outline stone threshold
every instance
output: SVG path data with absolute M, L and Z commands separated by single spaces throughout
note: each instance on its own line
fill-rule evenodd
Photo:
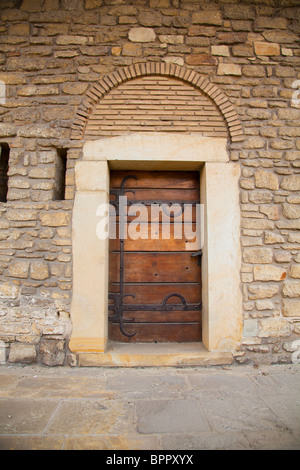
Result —
M 78 352 L 78 366 L 89 367 L 143 367 L 202 366 L 225 365 L 232 364 L 233 360 L 233 355 L 229 352 L 210 352 L 206 350 L 202 343 L 132 343 L 130 344 L 126 343 L 110 342 L 106 352 L 102 353 L 92 352 Z

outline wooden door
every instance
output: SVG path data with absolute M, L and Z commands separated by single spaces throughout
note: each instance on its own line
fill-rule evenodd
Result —
M 116 239 L 110 239 L 109 272 L 109 336 L 112 340 L 128 342 L 182 342 L 199 341 L 201 337 L 201 269 L 197 252 L 200 246 L 190 245 L 190 230 L 196 231 L 196 212 L 199 201 L 199 172 L 177 172 L 137 171 L 127 170 L 125 171 L 111 171 L 111 203 L 116 208 L 116 212 L 112 211 L 111 221 L 115 223 Z M 127 238 L 120 237 L 120 226 L 124 227 L 124 212 L 121 211 L 120 196 L 127 196 L 128 208 L 126 233 Z M 143 204 L 141 211 L 137 210 L 137 204 Z M 169 212 L 172 204 L 175 212 Z M 191 224 L 185 226 L 182 222 Z

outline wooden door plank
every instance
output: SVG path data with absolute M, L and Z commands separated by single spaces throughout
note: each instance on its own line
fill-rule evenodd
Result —
M 144 253 L 126 252 L 124 255 L 124 282 L 181 282 L 199 282 L 201 269 L 195 256 L 193 259 L 190 252 L 180 253 L 163 253 L 157 252 L 153 253 L 145 252 Z M 120 253 L 111 253 L 109 267 L 109 277 L 112 282 L 118 282 L 120 269 Z
M 147 188 L 139 189 L 135 188 L 131 191 L 125 192 L 124 196 L 126 196 L 128 201 L 133 202 L 138 201 L 142 203 L 145 203 L 153 201 L 160 201 L 171 204 L 177 201 L 188 202 L 188 201 L 195 202 L 199 200 L 199 188 L 183 189 L 173 188 L 155 189 L 151 189 Z M 113 202 L 117 196 L 111 193 L 110 197 L 110 201 Z
M 125 184 L 125 188 L 179 188 L 183 189 L 192 188 L 199 188 L 199 172 L 181 171 L 164 171 L 124 170 L 120 171 L 116 170 L 112 170 L 110 174 L 110 187 L 114 189 L 119 189 L 122 181 L 126 176 L 135 176 L 139 179 L 128 179 Z
M 176 283 L 172 284 L 168 283 L 164 284 L 156 284 L 151 283 L 147 284 L 124 284 L 124 294 L 129 295 L 124 298 L 124 304 L 157 304 L 161 305 L 165 297 L 171 293 L 176 293 L 182 295 L 188 304 L 195 304 L 201 302 L 201 288 L 199 283 L 194 283 L 180 284 Z M 109 286 L 109 292 L 114 293 L 120 292 L 120 285 L 117 283 L 111 283 Z M 183 304 L 177 297 L 173 297 L 167 302 L 174 304 Z
M 133 325 L 128 323 L 125 327 L 127 333 L 136 332 L 136 335 L 130 338 L 124 336 L 120 331 L 118 324 L 110 323 L 109 326 L 109 335 L 111 339 L 115 341 L 130 342 L 195 342 L 201 340 L 201 323 L 183 324 L 156 324 L 142 323 Z
M 124 251 L 131 251 L 196 251 L 200 249 L 200 227 L 196 228 L 196 224 L 192 223 L 183 227 L 178 224 L 163 224 L 156 223 L 154 224 L 127 224 L 127 231 L 124 233 L 128 236 L 124 240 Z M 120 251 L 119 230 L 119 224 L 116 222 L 115 232 L 116 238 L 109 240 L 110 248 L 111 251 Z
M 133 319 L 137 323 L 189 323 L 193 322 L 196 323 L 201 321 L 201 310 L 197 310 L 193 311 L 132 311 L 124 311 L 124 320 L 129 320 Z

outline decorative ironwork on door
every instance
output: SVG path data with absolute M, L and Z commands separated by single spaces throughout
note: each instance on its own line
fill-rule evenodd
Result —
M 121 334 L 127 338 L 132 338 L 138 333 L 135 331 L 127 331 L 126 326 L 134 323 L 134 318 L 128 318 L 128 314 L 124 319 L 124 314 L 130 312 L 161 312 L 162 315 L 166 315 L 170 312 L 174 311 L 178 312 L 183 311 L 200 311 L 202 307 L 202 302 L 189 303 L 182 294 L 175 291 L 169 293 L 162 299 L 160 303 L 130 303 L 124 302 L 125 297 L 135 299 L 135 292 L 129 293 L 124 291 L 124 274 L 125 269 L 124 256 L 125 256 L 124 245 L 126 237 L 125 230 L 127 230 L 126 223 L 126 214 L 124 214 L 124 207 L 120 207 L 120 202 L 126 193 L 136 194 L 134 189 L 125 187 L 127 181 L 132 180 L 138 181 L 138 177 L 132 173 L 125 176 L 122 180 L 119 189 L 112 188 L 110 192 L 114 199 L 109 202 L 115 207 L 115 215 L 119 221 L 119 238 L 120 246 L 119 251 L 120 261 L 119 278 L 118 282 L 119 288 L 119 292 L 109 292 L 109 322 L 118 324 Z M 170 201 L 162 200 L 156 200 L 151 198 L 151 201 L 134 199 L 134 201 L 127 200 L 128 207 L 132 204 L 150 206 L 153 204 L 161 204 L 164 211 L 167 215 L 174 218 L 183 213 L 184 209 L 184 203 L 180 200 L 174 200 Z M 173 204 L 177 204 L 180 209 L 174 214 L 166 212 L 166 202 L 170 202 Z M 199 267 L 202 252 L 199 250 L 190 254 L 193 257 L 197 256 Z M 178 299 L 176 303 L 173 300 Z M 196 201 L 191 203 L 196 204 Z

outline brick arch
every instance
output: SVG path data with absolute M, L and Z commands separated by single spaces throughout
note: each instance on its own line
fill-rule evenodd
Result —
M 72 126 L 71 139 L 80 140 L 84 138 L 85 129 L 90 115 L 94 108 L 101 98 L 108 94 L 112 90 L 122 84 L 136 78 L 157 75 L 180 79 L 198 89 L 212 100 L 223 116 L 227 125 L 229 134 L 232 142 L 240 141 L 244 139 L 242 126 L 238 116 L 234 108 L 223 91 L 209 81 L 209 80 L 193 70 L 178 65 L 162 63 L 151 63 L 136 64 L 120 69 L 105 76 L 97 83 L 90 87 L 78 108 Z

